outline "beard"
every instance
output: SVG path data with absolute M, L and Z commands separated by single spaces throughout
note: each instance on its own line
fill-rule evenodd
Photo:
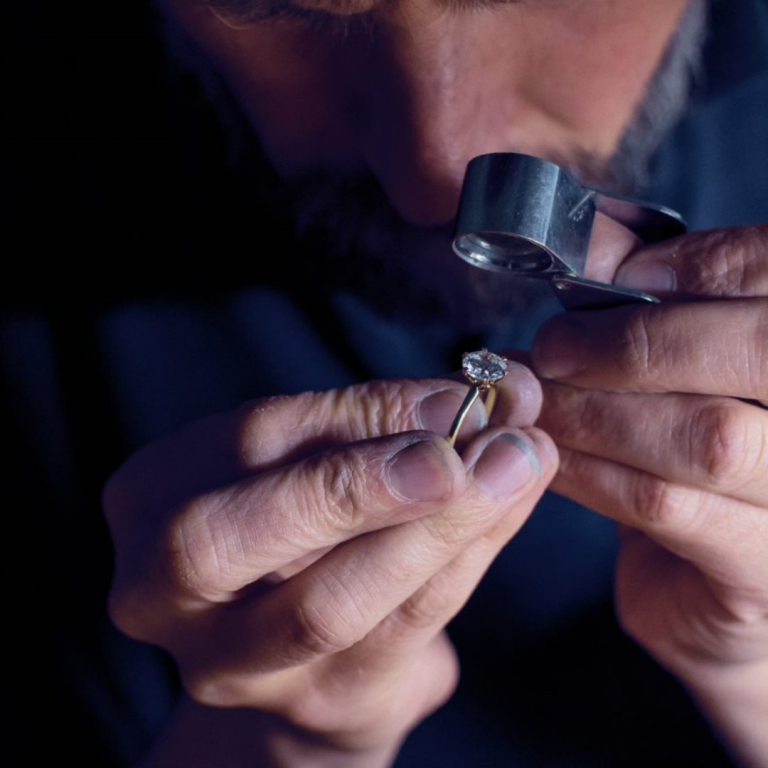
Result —
M 330 171 L 310 173 L 294 180 L 270 180 L 271 193 L 286 201 L 295 224 L 295 235 L 309 275 L 326 289 L 355 292 L 387 317 L 401 321 L 446 324 L 468 333 L 481 333 L 541 312 L 541 304 L 554 303 L 545 280 L 486 271 L 470 265 L 453 254 L 451 245 L 452 227 L 423 229 L 405 222 L 392 206 L 377 179 L 371 174 L 346 175 Z M 686 113 L 689 96 L 698 73 L 706 26 L 706 0 L 690 0 L 678 27 L 613 157 L 604 158 L 588 155 L 573 157 L 546 156 L 584 185 L 625 195 L 638 195 L 647 182 L 649 165 L 658 146 Z M 253 132 L 220 77 L 171 22 L 162 24 L 172 57 L 186 71 L 192 70 L 216 110 L 230 141 L 233 164 L 241 165 L 254 141 Z M 514 151 L 502 146 L 495 151 Z
M 467 333 L 479 333 L 496 327 L 504 320 L 522 316 L 541 300 L 541 290 L 549 291 L 544 282 L 521 279 L 511 274 L 493 273 L 472 266 L 452 253 L 452 227 L 422 228 L 406 223 L 391 205 L 376 179 L 368 175 L 351 177 L 317 174 L 299 180 L 290 190 L 297 238 L 304 253 L 322 253 L 322 264 L 316 277 L 332 289 L 354 293 L 387 318 L 411 323 L 448 325 Z
M 387 316 L 412 322 L 436 322 L 453 326 L 465 332 L 478 333 L 531 316 L 550 294 L 543 280 L 487 271 L 468 264 L 451 253 L 452 227 L 424 230 L 404 222 L 394 209 L 376 178 L 371 175 L 348 176 L 317 173 L 292 181 L 289 190 L 299 240 L 307 245 L 310 251 L 323 253 L 339 288 L 355 291 Z M 545 158 L 559 165 L 583 185 L 625 195 L 637 195 L 647 183 L 652 155 L 687 110 L 689 96 L 699 70 L 706 23 L 706 1 L 691 0 L 652 80 L 614 155 L 606 159 L 590 155 Z
M 344 176 L 339 174 L 316 173 L 302 177 L 286 187 L 297 239 L 304 255 L 322 254 L 322 263 L 313 265 L 313 281 L 331 289 L 348 291 L 358 295 L 387 318 L 412 323 L 435 323 L 451 326 L 464 333 L 479 334 L 538 315 L 537 310 L 552 297 L 547 278 L 486 270 L 468 263 L 454 254 L 452 248 L 453 226 L 419 227 L 405 222 L 391 204 L 377 179 L 369 174 Z M 617 179 L 615 163 L 601 162 L 593 156 L 582 156 L 577 160 L 551 156 L 547 158 L 563 168 L 584 185 L 604 189 L 622 188 Z M 636 166 L 624 163 L 622 168 L 637 173 Z

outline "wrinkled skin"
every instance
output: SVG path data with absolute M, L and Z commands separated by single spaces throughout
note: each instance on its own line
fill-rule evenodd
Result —
M 546 485 L 623 524 L 617 587 L 617 608 L 626 630 L 687 685 L 747 764 L 768 766 L 768 532 L 768 488 L 762 480 L 768 418 L 754 401 L 766 401 L 768 230 L 761 228 L 697 234 L 646 250 L 615 223 L 600 219 L 590 256 L 591 276 L 651 290 L 666 299 L 662 305 L 566 314 L 541 329 L 530 363 L 542 383 L 520 365 L 511 371 L 489 429 L 476 412 L 456 453 L 442 439 L 466 389 L 448 381 L 385 382 L 246 405 L 234 413 L 210 417 L 138 453 L 114 476 L 104 495 L 118 556 L 111 615 L 126 633 L 166 648 L 178 662 L 188 695 L 146 765 L 387 766 L 408 729 L 450 696 L 458 666 L 442 628 L 463 604 L 495 555 L 524 522 Z M 311 172 L 374 174 L 401 220 L 444 245 L 466 161 L 481 152 L 507 150 L 577 161 L 585 154 L 605 161 L 614 152 L 681 12 L 683 2 L 533 1 L 450 13 L 433 2 L 392 3 L 375 12 L 365 34 L 332 35 L 281 21 L 238 27 L 191 3 L 172 0 L 169 9 L 225 76 L 278 170 L 289 179 Z M 440 272 L 446 248 L 424 249 Z M 667 283 L 639 265 L 666 264 Z M 445 389 L 426 411 L 418 403 Z
M 351 389 L 254 402 L 232 413 L 209 417 L 138 453 L 113 477 L 105 493 L 105 507 L 117 546 L 117 570 L 110 608 L 117 624 L 129 634 L 167 648 L 178 662 L 186 688 L 197 701 L 219 707 L 252 707 L 278 716 L 307 733 L 320 735 L 337 750 L 374 761 L 387 758 L 407 729 L 447 698 L 456 682 L 456 658 L 441 628 L 457 612 L 497 552 L 520 527 L 556 471 L 556 450 L 545 433 L 532 427 L 540 409 L 541 388 L 528 370 L 513 363 L 489 428 L 482 407 L 475 406 L 462 433 L 461 457 L 436 431 L 445 434 L 467 388 L 449 380 L 368 383 Z M 157 762 L 201 759 L 197 747 L 184 759 L 171 747 L 171 757 L 157 756 Z M 218 730 L 232 722 L 215 715 Z M 263 756 L 264 745 L 250 745 L 251 752 Z M 331 765 L 343 759 L 334 750 Z M 220 731 L 213 744 L 224 744 Z
M 761 405 L 768 400 L 768 332 L 768 226 L 697 233 L 639 251 L 622 263 L 616 282 L 653 291 L 665 299 L 659 306 L 564 314 L 541 329 L 533 351 L 534 369 L 545 378 L 545 408 L 539 424 L 557 441 L 562 465 L 552 488 L 622 524 L 623 533 L 617 580 L 617 610 L 624 627 L 666 667 L 687 683 L 748 765 L 768 764 L 768 574 L 768 487 L 764 471 L 768 449 L 768 414 Z M 604 279 L 613 271 L 609 258 L 598 269 Z

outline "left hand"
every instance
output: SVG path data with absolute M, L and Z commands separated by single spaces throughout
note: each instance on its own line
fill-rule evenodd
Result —
M 662 304 L 566 313 L 550 321 L 541 329 L 533 349 L 534 368 L 546 380 L 544 412 L 539 425 L 553 437 L 561 450 L 561 468 L 552 489 L 624 525 L 617 579 L 617 608 L 622 625 L 664 665 L 687 683 L 751 765 L 768 765 L 768 735 L 744 733 L 738 708 L 747 702 L 761 734 L 767 734 L 768 680 L 768 412 L 758 404 L 768 402 L 768 226 L 696 233 L 635 252 L 620 266 L 616 281 L 661 296 Z M 603 258 L 596 278 L 610 281 L 610 265 Z

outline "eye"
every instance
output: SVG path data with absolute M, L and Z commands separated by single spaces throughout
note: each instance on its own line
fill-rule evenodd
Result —
M 256 25 L 268 23 L 312 29 L 330 29 L 346 31 L 350 22 L 350 18 L 319 10 L 309 10 L 283 0 L 212 0 L 208 4 L 209 9 L 221 23 L 234 29 L 243 29 Z
M 319 10 L 311 10 L 289 5 L 275 10 L 267 17 L 261 20 L 286 25 L 313 30 L 322 30 L 338 32 L 345 32 L 348 28 L 350 22 L 348 17 L 343 17 Z

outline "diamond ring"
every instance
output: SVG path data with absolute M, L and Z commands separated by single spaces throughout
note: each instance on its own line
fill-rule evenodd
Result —
M 447 438 L 450 445 L 454 445 L 466 417 L 476 400 L 484 395 L 484 405 L 489 418 L 495 405 L 496 395 L 495 385 L 505 377 L 508 371 L 507 359 L 483 349 L 475 352 L 465 353 L 462 358 L 462 371 L 471 386 L 451 426 Z

